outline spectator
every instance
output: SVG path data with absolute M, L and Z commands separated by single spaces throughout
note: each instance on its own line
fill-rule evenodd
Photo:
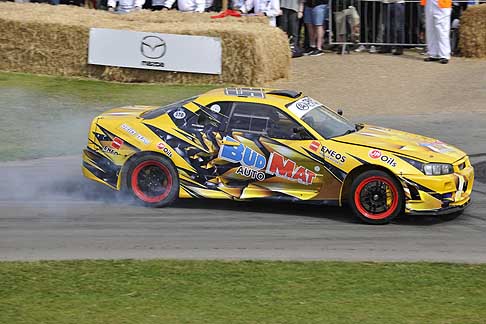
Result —
M 165 7 L 166 0 L 152 0 L 150 5 L 151 6 L 147 7 L 154 11 L 167 10 L 172 8 L 169 8 Z M 147 6 L 147 3 L 146 4 Z
M 358 12 L 354 6 L 347 6 L 346 9 L 334 12 L 334 20 L 336 28 L 336 41 L 342 43 L 350 41 L 353 43 L 357 42 L 359 38 L 360 26 L 360 16 Z M 341 46 L 338 52 L 343 52 L 346 46 Z M 346 51 L 349 53 L 349 50 Z
M 447 64 L 449 61 L 451 53 L 450 40 L 450 32 L 452 0 L 421 0 L 421 4 L 425 7 L 426 35 L 426 39 L 428 52 L 427 53 L 428 57 L 423 60 L 429 62 L 438 61 L 443 64 Z
M 195 12 L 200 13 L 212 11 L 213 0 L 177 0 L 178 10 L 184 12 Z M 171 9 L 175 1 L 176 0 L 166 0 L 163 5 L 163 9 Z
M 252 9 L 256 16 L 257 15 L 263 16 L 263 15 L 268 17 L 271 26 L 276 26 L 276 17 L 281 14 L 280 7 L 280 0 L 245 0 L 239 9 L 243 13 L 249 13 Z
M 141 10 L 142 7 L 145 1 L 146 0 L 108 0 L 108 10 L 114 12 L 115 10 L 118 12 L 125 13 L 133 11 Z M 118 1 L 118 7 L 116 6 Z
M 383 0 L 383 6 L 384 38 L 384 43 L 393 44 L 403 44 L 405 40 L 404 38 L 405 32 L 404 28 L 405 22 L 405 11 L 404 0 Z M 381 48 L 380 53 L 392 53 L 392 45 L 385 45 Z M 394 55 L 403 55 L 403 50 L 402 45 L 395 45 Z
M 361 18 L 360 27 L 360 38 L 361 42 L 366 43 L 378 43 L 382 42 L 382 34 L 380 16 L 381 18 L 381 3 L 376 1 L 362 1 L 360 4 L 360 13 Z M 367 51 L 367 47 L 365 45 L 361 45 L 354 51 L 359 52 Z M 372 44 L 369 49 L 369 53 L 376 53 L 376 47 Z
M 303 15 L 304 5 L 304 0 L 280 0 L 280 6 L 282 14 L 279 18 L 278 24 L 281 29 L 286 32 L 289 38 L 292 45 L 297 46 L 299 37 L 298 33 L 299 27 L 299 19 L 301 19 Z
M 328 0 L 306 0 L 304 10 L 304 22 L 308 32 L 309 36 L 309 47 L 303 55 L 315 56 L 319 56 L 323 54 L 322 48 L 324 35 L 324 25 L 328 18 Z

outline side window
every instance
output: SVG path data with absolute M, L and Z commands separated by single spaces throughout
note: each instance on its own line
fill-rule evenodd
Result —
M 233 103 L 231 102 L 215 102 L 210 104 L 209 104 L 195 113 L 189 120 L 188 118 L 188 123 L 191 127 L 200 128 L 209 127 L 216 128 L 220 130 L 225 127 L 231 111 Z
M 286 115 L 280 112 L 277 108 L 267 105 L 252 103 L 237 102 L 235 106 L 234 110 L 229 122 L 228 129 L 231 131 L 243 131 L 261 134 L 280 139 L 307 139 L 311 137 L 306 132 L 302 130 L 300 125 Z M 299 129 L 299 131 L 295 133 L 294 129 Z
M 215 102 L 213 103 L 207 105 L 207 106 L 210 110 L 214 112 L 219 113 L 229 118 L 233 104 L 233 102 Z

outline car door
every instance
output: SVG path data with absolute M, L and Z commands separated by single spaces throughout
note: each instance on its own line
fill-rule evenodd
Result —
M 249 198 L 270 197 L 307 200 L 316 196 L 320 190 L 322 165 L 308 153 L 308 148 L 318 142 L 301 127 L 297 122 L 277 108 L 269 105 L 244 102 L 235 102 L 232 110 L 218 155 L 219 161 L 227 164 L 226 171 L 220 175 L 221 188 L 232 190 L 238 198 Z

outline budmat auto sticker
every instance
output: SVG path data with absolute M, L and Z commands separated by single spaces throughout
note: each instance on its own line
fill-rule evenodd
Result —
M 299 166 L 295 161 L 288 159 L 276 152 L 271 152 L 267 163 L 266 157 L 246 146 L 229 136 L 226 136 L 222 141 L 235 143 L 237 145 L 222 145 L 218 155 L 220 158 L 233 163 L 240 163 L 241 167 L 237 170 L 237 174 L 261 181 L 265 179 L 262 169 L 268 174 L 272 175 L 292 181 L 296 181 L 301 184 L 308 185 L 312 184 L 316 176 L 315 173 L 302 166 Z

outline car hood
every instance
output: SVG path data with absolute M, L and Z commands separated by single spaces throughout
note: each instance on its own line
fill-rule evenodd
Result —
M 435 139 L 423 136 L 396 130 L 369 125 L 363 125 L 364 127 L 358 131 L 338 138 L 334 138 L 334 140 L 345 143 L 363 146 L 397 153 L 429 162 L 452 163 L 460 159 L 465 156 L 465 152 L 452 146 Z

